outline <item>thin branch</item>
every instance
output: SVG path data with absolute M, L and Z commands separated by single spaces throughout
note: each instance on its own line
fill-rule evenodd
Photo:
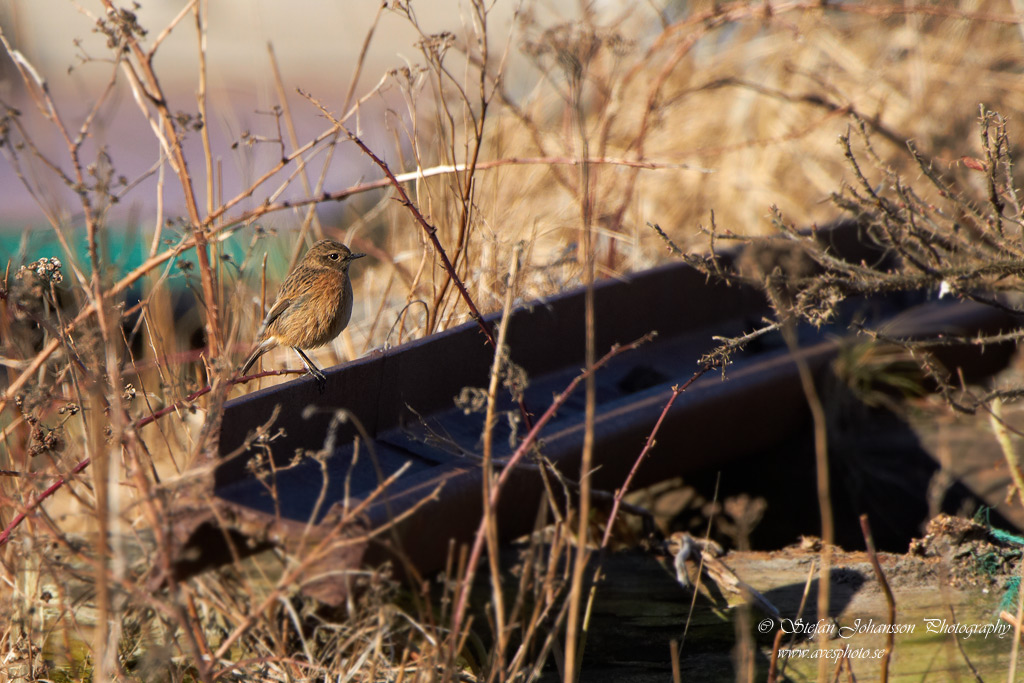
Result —
M 373 161 L 378 165 L 385 174 L 399 196 L 401 204 L 407 208 L 426 233 L 432 244 L 445 269 L 458 289 L 472 316 L 484 334 L 492 348 L 496 348 L 496 343 L 492 330 L 483 318 L 472 298 L 461 279 L 456 272 L 437 236 L 437 228 L 427 222 L 419 210 L 409 198 L 403 186 L 394 175 L 386 163 L 382 160 L 357 136 L 340 123 L 334 121 L 348 137 Z
M 539 436 L 540 432 L 585 379 L 600 369 L 616 356 L 634 349 L 653 338 L 653 332 L 625 345 L 615 345 L 589 368 L 577 375 L 563 391 L 556 396 L 548 408 L 535 423 L 508 460 L 501 474 L 492 486 L 486 503 L 495 509 L 503 487 L 518 464 L 533 447 Z M 467 561 L 465 574 L 461 584 L 452 618 L 452 633 L 460 633 L 476 568 L 480 559 L 486 535 L 485 519 L 482 517 Z

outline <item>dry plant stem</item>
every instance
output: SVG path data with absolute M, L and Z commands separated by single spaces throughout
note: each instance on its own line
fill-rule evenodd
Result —
M 35 157 L 48 167 L 65 185 L 77 191 L 87 187 L 84 181 L 80 153 L 93 119 L 112 93 L 116 78 L 116 67 L 106 86 L 80 127 L 77 135 L 72 139 L 45 82 L 38 75 L 36 71 L 22 55 L 12 48 L 4 34 L 0 30 L 0 42 L 17 67 L 28 92 L 35 102 L 42 116 L 53 124 L 67 148 L 74 171 L 74 178 L 67 175 L 60 166 L 53 162 L 42 153 L 19 122 L 15 122 L 26 145 Z M 95 236 L 99 218 L 87 192 L 82 192 L 80 196 L 87 230 L 90 262 L 95 264 L 96 250 Z M 61 228 L 61 220 L 47 211 L 47 217 L 65 253 L 73 253 Z M 91 299 L 93 293 L 85 277 L 78 269 L 73 260 L 69 260 L 69 264 L 87 296 Z M 18 176 L 40 206 L 45 205 L 19 171 Z
M 0 548 L 8 541 L 13 530 L 22 523 L 29 513 L 43 501 L 54 493 L 65 484 L 68 478 L 78 474 L 91 464 L 91 458 L 86 458 L 76 464 L 67 476 L 60 477 L 38 495 L 26 506 L 24 510 L 18 513 L 4 529 L 0 534 Z
M 276 92 L 284 118 L 292 150 L 299 147 L 299 141 L 276 55 L 272 42 L 268 42 L 267 47 L 269 60 Z M 317 204 L 309 204 L 306 216 L 302 223 L 288 266 L 287 271 L 292 272 L 305 243 L 308 230 L 312 226 L 318 239 L 322 239 L 324 235 L 316 211 Z M 309 177 L 304 160 L 300 158 L 298 162 L 302 186 L 306 196 L 313 196 L 313 192 Z
M 829 680 L 834 681 L 838 681 L 844 663 L 846 659 L 846 650 L 849 646 L 848 644 L 844 646 L 843 653 L 838 657 L 835 665 Z
M 503 81 L 495 78 L 491 84 L 501 100 L 503 106 L 528 130 L 534 145 L 542 156 L 548 156 L 548 150 L 540 125 L 523 109 L 519 105 L 516 99 L 506 92 Z M 571 195 L 575 195 L 576 191 L 568 175 L 563 173 L 556 167 L 551 167 L 550 172 L 558 184 L 564 188 Z M 482 168 L 485 161 L 478 165 L 478 169 Z M 466 55 L 472 60 L 476 56 Z
M 1024 477 L 1021 472 L 1016 449 L 1012 443 L 1007 425 L 1002 416 L 1003 401 L 999 397 L 991 401 L 990 414 L 990 424 L 1002 451 L 1005 459 L 1019 500 L 1024 501 Z
M 669 641 L 670 649 L 670 657 L 673 683 L 682 683 L 682 680 L 680 668 L 679 647 L 678 641 L 674 638 Z
M 509 321 L 511 317 L 522 251 L 522 243 L 515 245 L 512 254 L 502 318 L 498 330 L 497 344 L 489 381 L 483 437 L 483 473 L 482 504 L 486 529 L 488 557 L 490 565 L 495 611 L 495 625 L 497 640 L 497 648 L 495 666 L 492 671 L 504 670 L 507 647 L 506 615 L 501 585 L 501 568 L 499 558 L 499 542 L 496 511 L 488 503 L 493 477 L 493 430 L 497 421 L 496 403 L 498 396 L 498 387 L 507 353 L 506 338 Z
M 778 672 L 778 654 L 780 650 L 785 631 L 780 627 L 776 632 L 773 642 L 769 668 L 767 679 L 767 683 L 776 683 Z
M 694 373 L 685 383 L 673 387 L 672 392 L 649 435 L 642 450 L 636 459 L 621 487 L 615 493 L 606 528 L 602 538 L 601 545 L 602 549 L 606 548 L 610 541 L 613 525 L 624 498 L 628 492 L 631 484 L 641 465 L 656 444 L 656 437 L 664 421 L 678 396 L 684 392 L 698 379 L 717 366 L 711 364 L 707 364 Z
M 93 640 L 93 654 L 98 676 L 102 680 L 112 680 L 114 660 L 116 660 L 116 647 L 112 650 L 110 646 L 111 635 L 116 641 L 119 634 L 111 633 L 112 620 L 111 615 L 110 590 L 108 569 L 111 558 L 110 540 L 110 498 L 109 476 L 111 469 L 110 456 L 112 448 L 105 443 L 103 423 L 97 416 L 103 415 L 104 399 L 97 389 L 93 389 L 92 405 L 93 417 L 90 423 L 94 468 L 92 479 L 95 497 L 96 552 L 95 573 L 96 606 L 98 612 L 97 625 Z M 120 429 L 115 426 L 115 433 L 120 434 Z M 112 440 L 113 445 L 121 442 L 117 440 Z
M 44 115 L 57 129 L 66 145 L 73 172 L 73 182 L 58 169 L 53 169 L 71 188 L 77 188 L 85 223 L 91 275 L 87 291 L 92 304 L 98 312 L 98 323 L 111 395 L 110 401 L 104 394 L 105 385 L 87 374 L 84 383 L 94 413 L 87 426 L 89 437 L 86 443 L 87 461 L 96 460 L 97 472 L 94 478 L 97 542 L 97 561 L 95 567 L 96 600 L 98 612 L 97 626 L 93 641 L 93 653 L 100 678 L 112 678 L 116 667 L 117 650 L 111 647 L 110 590 L 108 568 L 111 552 L 108 545 L 110 520 L 109 511 L 109 457 L 114 449 L 107 446 L 100 418 L 106 409 L 110 417 L 111 444 L 122 445 L 126 417 L 119 399 L 121 381 L 114 337 L 111 331 L 111 319 L 105 302 L 99 257 L 97 236 L 103 219 L 105 198 L 101 197 L 99 207 L 87 189 L 88 185 L 80 154 L 95 112 L 111 91 L 112 80 L 83 123 L 78 136 L 73 140 L 44 83 L 38 83 L 42 99 L 45 103 Z M 16 58 L 4 36 L 3 43 L 9 55 L 14 58 L 27 87 L 31 93 L 36 79 L 25 69 L 27 62 Z M 12 520 L 19 523 L 25 518 L 26 512 L 22 512 Z M 0 545 L 10 536 L 6 529 L 0 537 Z M 64 482 L 60 480 L 50 487 L 55 491 Z M 63 342 L 64 338 L 58 334 L 51 341 Z
M 516 605 L 511 613 L 513 619 L 523 624 L 519 629 L 521 634 L 519 646 L 510 666 L 504 673 L 506 680 L 519 681 L 519 673 L 525 664 L 525 657 L 531 653 L 538 628 L 543 624 L 549 624 L 549 614 L 554 610 L 557 603 L 552 584 L 553 571 L 558 562 L 548 561 L 543 568 L 536 565 L 542 556 L 553 558 L 561 556 L 564 536 L 558 532 L 563 528 L 556 524 L 552 539 L 546 544 L 539 536 L 535 536 L 529 546 L 522 565 L 524 567 L 519 584 Z M 548 506 L 543 502 L 539 507 L 534 529 L 544 529 L 547 525 Z M 523 615 L 523 609 L 532 597 L 533 606 L 528 615 Z
M 551 625 L 540 651 L 536 657 L 531 671 L 526 680 L 531 681 L 535 681 L 539 679 L 541 670 L 548 659 L 549 653 L 553 653 L 557 664 L 560 657 L 560 652 L 557 647 L 557 636 L 567 615 L 568 607 L 568 602 L 563 602 L 559 611 L 556 617 Z
M 265 204 L 232 218 L 217 226 L 212 226 L 212 222 L 218 220 L 231 208 L 252 194 L 256 186 L 272 173 L 260 179 L 248 190 L 218 207 L 207 219 L 209 237 L 224 235 L 229 227 L 247 223 L 264 215 L 318 202 L 338 201 L 354 195 L 382 188 L 397 182 L 407 182 L 421 176 L 430 176 L 454 173 L 463 165 L 439 167 L 393 176 L 376 181 L 356 185 L 341 191 L 304 200 Z M 105 292 L 107 298 L 116 297 L 154 269 L 196 245 L 198 238 L 194 232 L 177 246 L 149 256 L 146 261 L 127 274 Z M 31 361 L 16 379 L 9 384 L 0 401 L 0 411 L 4 410 L 14 396 L 38 371 L 43 364 L 60 346 L 59 339 L 51 339 Z M 488 169 L 510 164 L 535 164 L 546 165 L 557 164 L 578 165 L 582 160 L 558 157 L 514 158 L 479 162 L 476 170 Z M 652 162 L 635 162 L 623 159 L 593 158 L 584 161 L 593 165 L 603 164 L 633 166 L 652 169 L 686 167 L 679 164 L 659 164 Z M 65 328 L 64 335 L 70 334 L 75 328 L 96 311 L 95 302 L 89 302 Z M 313 142 L 294 152 L 287 161 L 308 150 Z M 314 143 L 328 136 L 322 135 Z M 284 166 L 284 162 L 272 172 Z
M 98 319 L 114 405 L 110 405 L 98 380 L 87 373 L 84 383 L 93 403 L 101 408 L 93 414 L 100 415 L 105 407 L 110 409 L 113 443 L 120 443 L 125 417 L 117 396 L 121 384 L 116 355 L 112 345 L 111 323 L 105 303 L 97 244 L 97 238 L 104 212 L 102 205 L 98 208 L 89 194 L 80 154 L 94 117 L 111 92 L 114 84 L 113 76 L 85 119 L 73 140 L 44 81 L 39 80 L 35 71 L 21 55 L 12 49 L 5 36 L 0 32 L 0 41 L 17 66 L 29 92 L 36 99 L 43 116 L 55 126 L 66 146 L 73 171 L 73 180 L 39 153 L 34 153 L 70 187 L 78 189 L 86 228 L 91 274 L 88 285 L 76 267 L 74 271 L 95 310 L 100 312 Z M 104 562 L 109 556 L 106 545 L 106 527 L 108 510 L 106 506 L 107 480 L 103 475 L 96 485 L 100 541 L 99 556 L 101 560 L 97 570 L 98 603 L 102 619 L 97 642 L 105 645 L 106 611 L 108 595 Z M 107 452 L 102 439 L 94 438 L 85 442 L 87 454 L 91 448 L 105 467 Z M 48 347 L 54 350 L 67 341 L 66 336 L 52 333 Z M 31 363 L 19 378 L 21 382 L 41 367 L 42 361 Z M 56 220 L 53 224 L 59 240 L 67 252 L 71 252 Z M 1 411 L 11 394 L 9 389 L 0 405 Z M 88 425 L 91 430 L 99 427 L 93 419 Z M 100 657 L 101 670 L 106 665 L 107 658 Z M 21 514 L 15 518 L 20 522 L 25 516 Z
M 148 415 L 138 419 L 133 424 L 134 429 L 139 429 L 177 410 L 211 391 L 213 387 L 208 384 L 203 387 L 172 403 Z M 277 376 L 293 374 L 298 375 L 304 375 L 308 373 L 305 369 L 299 370 L 281 369 L 283 370 L 267 370 L 240 377 L 230 379 L 227 383 L 228 386 L 245 383 L 254 379 L 258 379 L 270 376 Z
M 642 463 L 656 444 L 656 437 L 666 417 L 678 396 L 682 393 L 698 379 L 709 371 L 717 366 L 711 363 L 707 363 L 682 385 L 674 386 L 670 396 L 647 438 L 644 446 L 634 463 L 623 484 L 615 493 L 600 547 L 600 555 L 593 579 L 594 588 L 603 577 L 603 566 L 607 556 L 607 549 L 619 510 L 632 482 Z M 596 593 L 593 587 L 588 596 L 587 613 L 591 611 Z
M 648 51 L 653 52 L 662 48 L 679 33 L 717 19 L 726 22 L 738 22 L 742 20 L 761 20 L 793 12 L 819 12 L 824 7 L 819 1 L 803 2 L 784 1 L 762 3 L 755 5 L 743 2 L 732 2 L 713 6 L 710 10 L 689 14 L 687 18 L 668 27 L 654 42 Z M 1003 24 L 1016 27 L 1020 25 L 1019 17 L 1012 14 L 1001 14 L 966 11 L 946 6 L 916 5 L 879 5 L 868 3 L 852 3 L 839 5 L 828 5 L 828 11 L 887 18 L 910 15 L 933 16 L 979 21 L 988 23 Z
M 452 276 L 456 272 L 461 258 L 464 262 L 469 244 L 469 235 L 473 206 L 472 201 L 476 168 L 482 146 L 484 129 L 491 97 L 487 95 L 486 78 L 489 58 L 486 3 L 479 0 L 473 0 L 470 4 L 478 50 L 480 64 L 478 68 L 479 114 L 475 114 L 468 93 L 443 63 L 443 58 L 430 50 L 425 51 L 437 77 L 438 100 L 448 119 L 448 130 L 454 132 L 455 124 L 448 110 L 448 100 L 443 95 L 443 76 L 447 76 L 460 94 L 464 107 L 464 127 L 469 129 L 462 157 L 468 159 L 462 180 L 456 172 L 455 184 L 458 194 L 459 209 L 458 232 L 452 258 L 453 268 L 445 270 L 445 278 L 435 293 L 432 310 L 436 318 L 429 323 L 429 329 L 436 328 Z M 451 134 L 448 153 L 453 161 L 458 157 L 455 147 L 456 138 Z
M 884 683 L 888 682 L 889 664 L 894 648 L 894 628 L 896 621 L 896 612 L 893 594 L 878 559 L 867 514 L 862 514 L 859 519 L 866 546 L 868 556 L 886 600 L 889 629 L 887 633 L 885 651 L 881 659 L 880 681 Z
M 143 277 L 153 269 L 195 245 L 195 236 L 184 239 L 177 247 L 171 248 L 156 256 L 148 259 L 108 289 L 104 294 L 106 298 L 113 298 L 124 292 L 139 279 Z M 59 337 L 50 339 L 15 380 L 10 383 L 0 402 L 0 412 L 4 409 L 25 383 L 32 379 L 45 362 L 62 343 Z M 96 301 L 89 301 L 63 330 L 63 337 L 69 336 L 74 329 L 98 310 Z
M 91 464 L 92 458 L 87 457 L 77 463 L 68 476 L 59 478 L 30 502 L 0 533 L 0 548 L 10 540 L 10 536 L 14 529 L 20 525 L 31 511 L 40 505 L 44 500 L 52 495 L 67 482 L 68 477 L 78 474 Z M 149 415 L 135 421 L 131 427 L 133 432 L 145 426 L 168 414 L 175 412 L 183 406 L 210 392 L 212 388 L 209 384 L 193 392 L 187 396 Z M 229 380 L 228 385 L 233 385 L 268 376 L 291 374 L 305 374 L 306 370 L 271 370 Z
M 492 509 L 496 509 L 502 488 L 513 470 L 532 448 L 544 426 L 553 418 L 557 411 L 574 392 L 579 385 L 589 375 L 597 371 L 615 357 L 623 353 L 634 349 L 653 337 L 649 334 L 628 344 L 614 346 L 591 367 L 573 379 L 565 389 L 555 397 L 551 404 L 534 424 L 512 455 L 506 462 L 501 474 L 492 485 L 487 503 Z M 474 537 L 474 542 L 467 562 L 466 571 L 459 590 L 452 618 L 452 633 L 457 635 L 462 627 L 470 591 L 486 537 L 486 528 L 483 518 Z
M 205 29 L 208 4 L 197 2 L 192 7 L 195 20 L 195 25 L 198 42 L 198 89 L 196 97 L 199 115 L 204 124 L 200 131 L 206 175 L 206 215 L 213 213 L 215 201 L 215 180 L 213 164 L 213 156 L 209 134 L 209 126 L 205 125 L 209 120 L 207 112 L 207 78 L 206 49 L 207 33 Z
M 684 645 L 696 606 L 696 602 L 699 594 L 703 579 L 704 571 L 704 551 L 699 554 L 700 559 L 696 576 L 696 580 L 693 586 L 690 604 L 688 608 L 687 615 L 680 644 L 680 652 Z M 717 505 L 719 498 L 721 478 L 721 472 L 716 472 L 716 478 L 712 501 L 712 506 Z M 712 511 L 708 518 L 704 538 L 709 541 L 714 521 L 714 507 L 712 507 Z
M 816 569 L 813 560 L 810 565 L 802 594 L 800 603 L 797 610 L 795 619 L 801 619 L 807 604 L 809 598 L 811 586 L 813 581 Z M 778 668 L 778 676 L 782 676 L 790 659 L 787 658 L 782 660 L 781 664 Z M 795 642 L 798 634 L 792 633 L 785 649 L 791 649 Z M 777 657 L 777 650 L 774 656 Z
M 591 473 L 593 457 L 596 410 L 596 378 L 591 370 L 586 378 L 585 393 L 584 431 L 580 466 L 578 524 L 566 630 L 564 683 L 575 683 L 578 679 L 586 637 L 586 625 L 580 623 L 580 610 L 583 603 L 583 580 L 589 553 L 588 546 L 591 500 Z M 596 357 L 596 326 L 594 300 L 595 259 L 592 227 L 592 194 L 590 166 L 583 162 L 580 166 L 579 192 L 582 244 L 584 260 L 585 350 L 585 369 L 592 370 Z M 585 114 L 582 101 L 582 91 L 588 56 L 574 55 L 566 68 L 569 79 L 575 127 L 579 145 L 579 155 L 583 160 L 589 157 Z
M 192 226 L 206 312 L 206 330 L 212 357 L 219 356 L 222 346 L 216 291 L 215 276 L 211 268 L 208 252 L 208 241 L 206 223 L 201 218 L 186 158 L 164 93 L 152 65 L 154 55 L 152 51 L 148 53 L 144 51 L 130 30 L 121 30 L 119 35 L 126 43 L 134 57 L 134 65 L 127 61 L 122 64 L 133 86 L 137 85 L 157 110 L 163 127 L 162 138 L 168 145 L 167 153 L 181 185 L 190 222 Z M 118 11 L 110 0 L 101 0 L 109 16 L 119 16 Z M 143 102 L 138 101 L 144 115 L 148 115 Z M 136 70 L 140 71 L 145 81 L 144 85 Z
M 950 633 L 950 639 L 956 646 L 961 657 L 973 676 L 976 683 L 984 683 L 984 679 L 980 674 L 976 667 L 971 661 L 966 652 L 960 638 L 956 634 Z M 1012 625 L 1014 619 L 1004 610 L 999 612 L 999 618 L 1006 620 Z M 957 619 L 956 611 L 951 603 L 949 609 L 952 623 L 956 623 Z
M 803 390 L 813 419 L 816 468 L 817 494 L 822 527 L 822 543 L 818 598 L 818 620 L 824 619 L 828 616 L 830 600 L 830 582 L 831 560 L 834 538 L 834 523 L 829 488 L 828 447 L 826 426 L 827 418 L 810 369 L 805 360 L 799 356 L 799 349 L 795 327 L 791 318 L 783 321 L 780 330 L 797 366 Z M 826 680 L 828 659 L 822 656 L 819 660 L 818 673 L 819 680 Z M 818 639 L 817 644 L 819 650 L 826 648 L 828 644 L 822 639 Z M 773 294 L 772 298 L 778 302 L 778 297 Z
M 1015 621 L 1013 622 L 1014 626 L 1014 635 L 1009 668 L 1007 679 L 1008 683 L 1014 683 L 1017 679 L 1016 674 L 1021 636 L 1024 624 L 1024 590 L 1018 590 L 1018 602 Z M 1019 574 L 1021 578 L 1021 583 L 1024 584 L 1024 561 L 1019 566 Z
M 353 99 L 356 88 L 360 79 L 361 74 L 366 61 L 366 56 L 374 34 L 378 26 L 383 12 L 388 7 L 382 2 L 378 7 L 377 12 L 365 36 L 349 85 L 342 110 L 348 111 Z
M 300 561 L 283 573 L 274 588 L 256 608 L 252 610 L 221 644 L 213 656 L 216 662 L 228 654 L 235 642 L 245 634 L 256 622 L 261 615 L 282 596 L 292 591 L 308 567 L 321 560 L 324 553 L 343 543 L 360 543 L 388 530 L 432 498 L 439 489 L 425 499 L 412 510 L 394 519 L 385 526 L 375 529 L 371 534 L 344 540 L 340 540 L 343 533 L 350 525 L 346 522 L 356 519 L 383 494 L 392 483 L 405 473 L 408 467 L 403 467 L 381 482 L 374 491 L 348 512 L 345 518 L 333 524 L 330 531 L 313 546 L 305 550 Z M 238 665 L 231 665 L 213 674 L 213 679 L 217 679 L 233 670 Z
M 636 159 L 643 160 L 645 152 L 645 143 L 649 130 L 651 118 L 655 111 L 660 111 L 657 103 L 666 82 L 680 61 L 689 54 L 696 43 L 714 25 L 708 24 L 692 34 L 685 40 L 679 43 L 654 80 L 649 90 L 646 105 L 643 110 L 643 115 L 636 134 L 630 146 L 635 150 Z M 632 203 L 639 174 L 639 168 L 634 168 L 627 176 L 625 187 L 621 192 L 622 198 L 613 214 L 612 226 L 620 225 L 628 207 Z M 613 250 L 615 242 L 609 244 L 609 267 L 613 266 Z M 603 156 L 604 149 L 603 144 L 601 150 Z
M 480 313 L 464 284 L 457 274 L 437 236 L 437 229 L 426 221 L 422 214 L 408 196 L 404 188 L 391 171 L 387 164 L 368 148 L 362 140 L 339 122 L 334 121 L 341 129 L 385 174 L 399 196 L 401 204 L 409 209 L 414 218 L 426 233 L 448 274 L 457 287 L 473 318 L 481 329 L 492 347 L 497 347 L 492 331 Z

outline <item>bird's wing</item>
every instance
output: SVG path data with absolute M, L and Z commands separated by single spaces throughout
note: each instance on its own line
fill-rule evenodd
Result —
M 284 312 L 296 300 L 290 297 L 282 297 L 277 300 L 268 312 L 260 328 L 260 337 L 275 320 L 281 316 Z

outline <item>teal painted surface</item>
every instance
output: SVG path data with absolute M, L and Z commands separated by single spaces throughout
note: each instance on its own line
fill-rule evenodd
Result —
M 18 231 L 0 228 L 0 278 L 10 259 L 12 273 L 20 266 L 43 257 L 56 257 L 66 262 L 67 254 L 49 225 Z M 101 264 L 108 269 L 104 276 L 118 278 L 144 262 L 150 250 L 151 236 L 128 231 L 112 230 L 104 233 L 100 240 L 100 252 Z M 279 240 L 268 240 L 258 246 L 249 266 L 249 277 L 257 277 L 264 250 L 269 251 L 268 275 L 273 276 L 286 268 L 287 253 L 278 248 Z M 249 238 L 231 238 L 217 245 L 221 252 L 230 256 L 230 263 L 224 263 L 222 268 L 231 270 L 225 274 L 230 280 L 238 277 L 238 264 L 244 257 Z M 67 240 L 74 253 L 74 259 L 83 272 L 89 273 L 87 242 L 84 231 L 65 231 Z M 172 287 L 185 285 L 185 277 L 177 267 L 172 266 L 169 283 Z M 190 261 L 196 266 L 195 250 L 187 250 L 176 259 Z M 174 245 L 165 242 L 159 248 L 160 253 Z M 168 232 L 169 237 L 177 241 L 177 235 Z M 198 276 L 198 271 L 193 267 L 192 275 Z M 168 266 L 161 264 L 161 271 Z

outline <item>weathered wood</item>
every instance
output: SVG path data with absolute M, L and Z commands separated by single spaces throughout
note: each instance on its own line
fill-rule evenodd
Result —
M 670 569 L 648 555 L 630 552 L 609 556 L 605 568 L 607 576 L 599 586 L 584 657 L 581 680 L 591 683 L 631 681 L 638 683 L 671 681 L 670 640 L 681 642 L 680 665 L 683 681 L 736 681 L 736 644 L 747 638 L 757 646 L 754 656 L 755 681 L 767 678 L 778 622 L 755 610 L 747 610 L 748 625 L 741 628 L 743 607 L 712 604 L 706 596 L 698 596 L 691 614 L 692 594 L 678 585 Z M 974 680 L 972 668 L 983 676 L 1004 680 L 1009 664 L 1014 628 L 996 618 L 1002 591 L 990 585 L 953 587 L 949 583 L 951 566 L 945 559 L 882 554 L 879 558 L 895 596 L 897 626 L 913 632 L 895 635 L 895 648 L 890 668 L 890 681 Z M 887 604 L 865 553 L 838 552 L 834 555 L 830 589 L 831 616 L 820 625 L 833 633 L 822 646 L 833 653 L 848 647 L 853 654 L 850 661 L 856 681 L 878 680 L 880 673 L 880 650 L 885 647 L 886 634 L 870 631 L 887 627 Z M 818 564 L 818 552 L 794 548 L 771 552 L 734 552 L 722 558 L 742 579 L 763 593 L 781 611 L 787 631 L 799 630 L 796 621 L 809 572 Z M 816 644 L 798 634 L 784 665 L 784 680 L 815 680 L 817 676 Z M 804 630 L 818 623 L 815 613 L 818 579 L 814 576 L 803 616 Z M 939 632 L 944 622 L 947 627 L 1002 629 L 1001 634 L 952 635 Z M 559 678 L 552 670 L 541 680 L 554 682 Z M 828 673 L 834 672 L 836 659 L 830 659 Z M 844 671 L 841 680 L 852 680 Z

